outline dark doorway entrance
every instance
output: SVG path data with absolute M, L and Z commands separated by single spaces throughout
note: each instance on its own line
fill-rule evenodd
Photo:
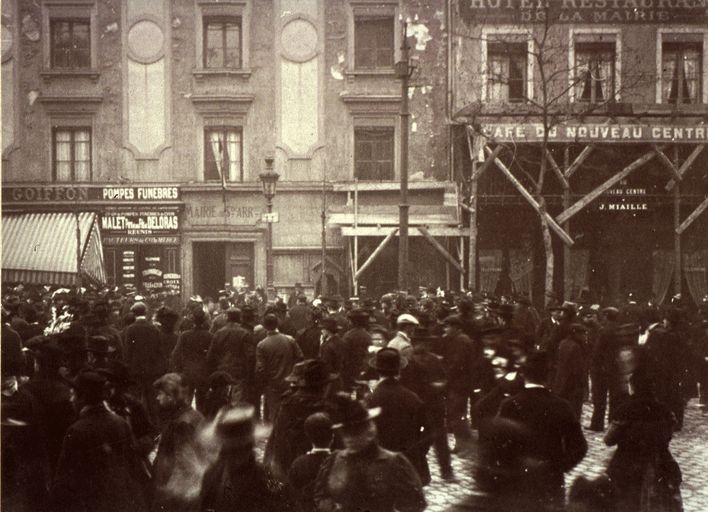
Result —
M 219 290 L 224 289 L 226 282 L 235 287 L 247 284 L 254 288 L 254 274 L 253 270 L 254 252 L 253 243 L 201 242 L 194 242 L 193 247 L 193 261 L 194 291 L 203 298 L 208 297 L 217 298 Z

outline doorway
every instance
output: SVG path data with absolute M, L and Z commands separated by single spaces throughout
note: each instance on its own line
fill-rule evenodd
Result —
M 253 287 L 254 283 L 254 243 L 204 242 L 193 242 L 193 261 L 194 291 L 204 298 L 208 297 L 217 298 L 219 290 L 224 289 L 227 283 L 236 288 L 247 284 Z

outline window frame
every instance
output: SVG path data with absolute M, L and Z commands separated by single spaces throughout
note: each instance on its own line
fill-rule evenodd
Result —
M 239 180 L 231 180 L 229 175 L 224 181 L 227 183 L 244 183 L 244 133 L 243 126 L 239 125 L 232 125 L 216 124 L 214 125 L 204 125 L 203 132 L 202 142 L 203 140 L 202 177 L 203 181 L 207 183 L 220 182 L 222 178 L 207 178 L 208 158 L 209 151 L 211 150 L 210 146 L 209 135 L 212 132 L 222 132 L 226 141 L 227 132 L 232 130 L 236 132 L 240 135 L 239 140 L 239 144 L 240 158 L 238 172 L 239 176 Z M 222 161 L 222 166 L 229 163 Z
M 347 24 L 347 37 L 346 68 L 343 73 L 351 79 L 359 75 L 366 76 L 377 76 L 389 78 L 395 76 L 394 67 L 395 63 L 401 60 L 402 27 L 400 21 L 400 8 L 398 0 L 348 0 L 346 4 Z M 393 65 L 389 67 L 371 68 L 357 68 L 355 51 L 356 47 L 356 19 L 392 18 L 393 24 Z
M 91 51 L 92 37 L 91 22 L 90 18 L 79 18 L 73 17 L 69 18 L 57 17 L 52 17 L 49 21 L 50 33 L 49 31 L 50 45 L 50 69 L 60 71 L 66 70 L 70 71 L 77 70 L 86 70 L 91 68 Z M 87 61 L 85 65 L 74 65 L 75 58 L 71 58 L 77 53 L 69 50 L 67 59 L 71 61 L 69 66 L 58 66 L 56 63 L 57 52 L 55 42 L 55 25 L 59 23 L 69 23 L 70 31 L 72 38 L 72 47 L 74 44 L 73 36 L 74 38 L 73 27 L 77 24 L 83 24 L 87 26 L 88 30 L 88 48 Z
M 73 126 L 57 125 L 53 125 L 51 132 L 52 141 L 51 145 L 52 159 L 52 181 L 55 183 L 89 183 L 93 181 L 93 127 L 89 125 L 79 125 Z M 57 132 L 66 131 L 71 134 L 70 147 L 71 161 L 71 179 L 67 181 L 59 181 L 57 175 Z M 87 180 L 78 181 L 76 174 L 76 164 L 75 153 L 76 149 L 75 142 L 75 134 L 80 131 L 87 131 L 89 135 L 88 147 L 89 167 Z
M 211 77 L 236 76 L 246 80 L 251 76 L 250 61 L 250 38 L 251 2 L 247 0 L 196 0 L 194 4 L 194 17 L 195 21 L 194 38 L 194 52 L 195 64 L 191 74 L 198 80 L 207 80 Z M 240 68 L 205 68 L 205 55 L 206 51 L 205 44 L 205 19 L 240 18 Z
M 206 70 L 231 70 L 238 71 L 243 69 L 243 17 L 238 15 L 228 16 L 222 15 L 214 16 L 204 15 L 202 19 L 202 68 Z M 208 32 L 208 24 L 221 24 L 222 44 L 221 48 L 224 53 L 221 66 L 207 66 Z M 238 37 L 238 62 L 236 66 L 230 66 L 226 65 L 226 50 L 227 46 L 226 39 L 226 23 L 237 24 L 239 32 Z
M 353 139 L 353 153 L 354 179 L 362 181 L 382 182 L 396 180 L 396 151 L 395 126 L 377 125 L 367 125 L 354 126 Z M 358 146 L 361 141 L 357 139 L 357 132 L 366 132 L 390 135 L 390 146 L 391 150 L 390 161 L 390 176 L 375 178 L 363 178 L 358 175 L 358 164 L 361 160 L 358 156 Z M 372 154 L 372 158 L 366 162 L 378 164 L 379 165 L 383 162 L 388 162 L 388 159 L 384 160 L 376 159 Z M 375 142 L 382 139 L 379 137 L 371 137 L 371 142 Z
M 98 31 L 97 6 L 95 0 L 43 0 L 41 15 L 41 28 L 43 36 L 41 40 L 42 50 L 42 67 L 40 73 L 44 80 L 57 76 L 66 76 L 87 77 L 95 81 L 99 75 L 97 67 Z M 90 62 L 88 67 L 74 68 L 55 68 L 52 64 L 52 21 L 71 20 L 89 20 L 89 54 Z
M 579 59 L 580 55 L 584 55 L 589 56 L 588 61 L 590 67 L 606 61 L 599 56 L 607 54 L 610 57 L 608 61 L 611 67 L 609 78 L 604 78 L 610 82 L 610 90 L 606 98 L 602 98 L 598 101 L 597 95 L 601 80 L 591 77 L 590 86 L 590 98 L 586 99 L 582 97 L 584 93 L 579 96 L 576 93 L 576 101 L 591 104 L 595 104 L 613 101 L 616 96 L 617 91 L 616 86 L 616 62 L 617 58 L 616 49 L 616 44 L 612 42 L 576 42 L 574 51 L 575 53 L 575 60 L 573 70 L 574 77 L 573 84 L 576 90 L 585 80 L 580 78 L 579 74 Z
M 479 84 L 481 91 L 480 99 L 486 102 L 490 102 L 489 79 L 489 44 L 494 45 L 502 43 L 522 44 L 526 44 L 526 68 L 525 73 L 526 81 L 524 93 L 525 93 L 524 101 L 512 103 L 525 103 L 533 100 L 535 95 L 535 61 L 533 54 L 535 50 L 535 46 L 532 31 L 529 29 L 516 26 L 502 25 L 494 27 L 486 27 L 482 29 L 482 35 L 480 43 L 480 71 L 481 83 Z
M 662 74 L 661 78 L 662 84 L 662 102 L 669 104 L 676 105 L 682 104 L 693 105 L 701 103 L 703 87 L 701 79 L 703 75 L 702 63 L 703 57 L 703 47 L 701 43 L 688 42 L 684 43 L 672 42 L 664 42 L 662 45 Z M 687 99 L 683 97 L 683 89 L 682 84 L 688 81 L 686 77 L 684 68 L 680 65 L 686 53 L 692 50 L 698 50 L 698 59 L 697 63 L 698 67 L 696 81 L 697 90 L 695 98 L 690 101 L 680 101 Z M 671 101 L 671 93 L 669 93 L 669 98 L 665 98 L 663 94 L 664 76 L 663 70 L 666 54 L 670 52 L 675 53 L 674 62 L 676 69 L 679 74 L 678 80 L 681 82 L 678 87 L 676 101 Z M 667 46 L 676 46 L 676 49 L 667 49 Z M 673 82 L 673 78 L 670 78 L 671 82 Z
M 594 28 L 572 27 L 569 29 L 568 48 L 568 93 L 570 102 L 576 103 L 588 103 L 576 97 L 576 44 L 609 43 L 614 43 L 613 84 L 613 95 L 603 102 L 621 102 L 622 80 L 622 56 L 623 52 L 622 35 L 622 29 L 618 28 Z
M 395 44 L 395 20 L 393 16 L 383 15 L 358 15 L 354 14 L 354 69 L 360 71 L 370 71 L 377 72 L 389 70 L 393 70 L 396 59 Z M 379 64 L 378 59 L 380 51 L 389 49 L 387 48 L 378 46 L 378 37 L 375 41 L 377 45 L 373 50 L 375 55 L 373 66 L 364 66 L 360 61 L 360 40 L 366 39 L 363 37 L 358 37 L 359 27 L 368 22 L 386 25 L 390 30 L 390 41 L 391 45 L 390 50 L 390 63 L 384 64 Z
M 497 83 L 492 73 L 491 66 L 495 60 L 502 60 L 508 63 L 509 71 L 509 75 L 506 79 L 506 83 L 509 87 L 507 97 L 498 101 L 513 103 L 523 103 L 528 101 L 526 85 L 528 81 L 528 47 L 523 43 L 510 42 L 510 43 L 493 42 L 487 44 L 487 68 L 486 73 L 487 89 L 488 93 L 492 91 L 492 86 Z M 521 85 L 521 97 L 517 98 L 511 98 L 511 65 L 515 57 L 523 59 Z M 489 101 L 497 101 L 490 95 Z M 504 81 L 498 82 L 504 84 Z
M 664 84 L 663 75 L 663 47 L 664 43 L 696 43 L 702 45 L 702 56 L 700 64 L 702 76 L 703 80 L 699 83 L 699 97 L 696 104 L 708 104 L 708 28 L 689 27 L 683 26 L 669 26 L 657 28 L 656 45 L 656 90 L 655 103 L 660 104 L 672 105 L 675 107 L 682 105 L 696 105 L 683 103 L 677 104 L 664 101 L 663 94 L 663 88 Z

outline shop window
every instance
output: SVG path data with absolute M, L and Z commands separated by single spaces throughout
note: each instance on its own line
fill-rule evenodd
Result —
M 527 67 L 527 47 L 525 43 L 508 44 L 502 43 L 489 43 L 488 48 L 488 67 L 487 71 L 488 93 L 488 101 L 495 102 L 521 102 L 526 99 Z
M 356 128 L 354 133 L 355 159 L 355 175 L 358 180 L 394 180 L 394 129 L 387 127 L 368 127 L 366 128 Z
M 662 48 L 662 102 L 676 104 L 687 103 L 692 104 L 699 103 L 702 96 L 701 85 L 702 72 L 701 68 L 702 58 L 702 45 L 698 43 L 663 43 Z
M 50 38 L 51 42 L 50 55 L 51 67 L 58 69 L 75 69 L 90 68 L 91 62 L 91 52 L 90 19 L 51 19 L 50 24 Z
M 208 17 L 203 19 L 203 64 L 204 68 L 219 69 L 242 69 L 242 50 L 241 17 L 222 17 L 212 18 Z
M 574 80 L 576 101 L 599 103 L 613 99 L 615 94 L 615 43 L 575 43 L 575 76 Z
M 238 127 L 218 127 L 205 129 L 204 154 L 204 180 L 209 181 L 215 180 L 237 182 L 243 180 L 242 154 L 242 129 Z
M 394 17 L 363 17 L 355 17 L 354 24 L 355 68 L 363 70 L 392 69 L 394 62 Z
M 104 258 L 107 282 L 110 286 L 111 285 L 115 286 L 117 282 L 116 279 L 119 274 L 118 271 L 118 265 L 119 261 L 116 249 L 108 248 L 104 248 Z
M 179 274 L 178 261 L 178 248 L 171 247 L 165 249 L 165 256 L 166 264 L 165 271 L 166 273 Z
M 53 170 L 54 180 L 58 182 L 83 181 L 91 181 L 91 176 L 92 153 L 91 148 L 91 129 L 87 127 L 55 127 L 53 131 Z

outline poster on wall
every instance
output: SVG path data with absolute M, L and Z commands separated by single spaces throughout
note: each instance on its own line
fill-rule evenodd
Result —
M 181 275 L 177 273 L 163 273 L 163 284 L 164 288 L 171 291 L 176 293 L 180 293 L 181 289 Z
M 121 274 L 123 285 L 129 289 L 134 289 L 136 281 L 135 277 L 136 275 L 136 270 L 135 251 L 131 250 L 125 250 L 121 252 Z
M 144 256 L 143 260 L 142 281 L 142 287 L 147 291 L 153 291 L 161 289 L 163 286 L 163 272 L 161 268 L 161 264 L 162 258 L 159 256 Z

